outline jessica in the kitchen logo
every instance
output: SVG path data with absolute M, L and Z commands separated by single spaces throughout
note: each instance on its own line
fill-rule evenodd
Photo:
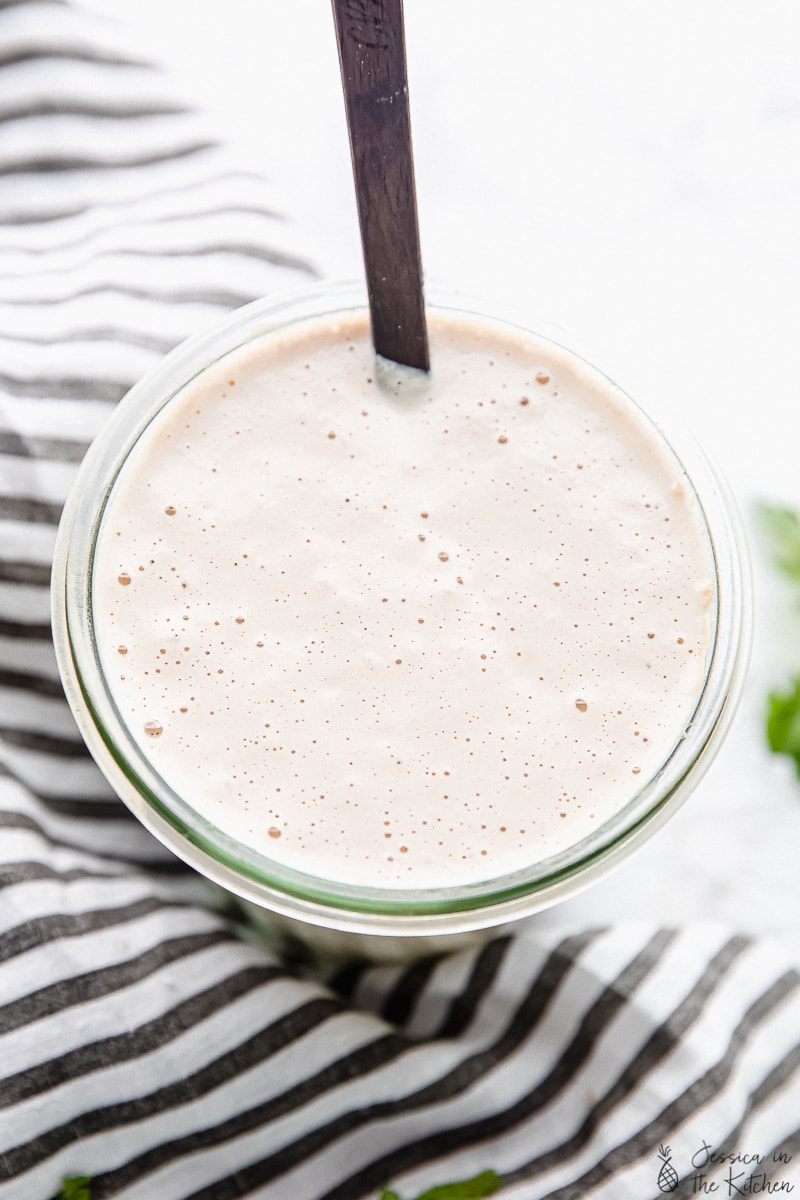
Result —
M 751 1196 L 788 1195 L 794 1192 L 795 1184 L 786 1176 L 792 1165 L 792 1154 L 780 1148 L 765 1154 L 736 1149 L 731 1151 L 714 1149 L 708 1142 L 704 1141 L 693 1153 L 689 1162 L 680 1162 L 680 1154 L 676 1157 L 671 1146 L 663 1144 L 658 1147 L 658 1166 L 657 1185 L 661 1193 L 678 1197 L 714 1195 L 720 1200 L 724 1197 Z

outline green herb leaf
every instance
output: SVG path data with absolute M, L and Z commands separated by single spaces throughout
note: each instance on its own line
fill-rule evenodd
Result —
M 773 554 L 777 564 L 783 573 L 792 581 L 800 583 L 800 513 L 792 509 L 761 504 L 758 507 L 760 518 L 770 540 Z
M 501 1178 L 491 1169 L 466 1180 L 435 1186 L 419 1195 L 415 1200 L 482 1200 L 498 1191 L 502 1182 Z M 401 1200 L 400 1196 L 392 1190 L 386 1189 L 382 1193 L 381 1200 Z
M 91 1177 L 85 1176 L 79 1177 L 67 1177 L 63 1179 L 60 1200 L 91 1200 L 90 1189 Z
M 481 1200 L 495 1193 L 501 1187 L 501 1178 L 492 1170 L 488 1170 L 465 1181 L 436 1186 L 420 1195 L 416 1200 Z
M 800 678 L 796 678 L 792 692 L 785 693 L 771 693 L 768 698 L 767 733 L 768 743 L 772 751 L 793 757 L 800 777 Z

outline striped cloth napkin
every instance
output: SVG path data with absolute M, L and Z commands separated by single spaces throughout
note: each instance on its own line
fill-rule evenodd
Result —
M 0 1007 L 0 1197 L 4 1200 L 53 1200 L 67 1177 L 92 1178 L 80 1194 L 129 1200 L 369 1200 L 388 1188 L 408 1200 L 436 1186 L 495 1171 L 503 1200 L 791 1193 L 800 1183 L 800 1004 L 798 978 L 777 949 L 704 924 L 674 931 L 634 922 L 558 936 L 535 923 L 483 945 L 403 966 L 350 965 L 327 977 L 302 975 L 241 929 L 234 904 L 168 854 L 129 816 L 88 759 L 62 696 L 49 637 L 48 575 L 57 519 L 82 453 L 126 389 L 170 347 L 232 307 L 308 277 L 271 188 L 208 134 L 204 119 L 176 98 L 164 74 L 132 53 L 118 26 L 69 3 L 5 1 L 0 7 Z

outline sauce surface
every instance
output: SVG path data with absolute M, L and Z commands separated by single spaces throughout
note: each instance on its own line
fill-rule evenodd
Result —
M 679 740 L 703 687 L 714 622 L 714 565 L 699 506 L 672 452 L 638 410 L 602 375 L 547 341 L 470 321 L 431 320 L 432 373 L 428 377 L 374 361 L 366 322 L 347 319 L 273 334 L 227 356 L 182 390 L 148 427 L 120 473 L 103 517 L 93 568 L 94 633 L 109 689 L 126 724 L 164 779 L 199 813 L 234 838 L 279 862 L 331 880 L 360 885 L 438 887 L 491 879 L 560 853 L 617 813 L 656 772 Z

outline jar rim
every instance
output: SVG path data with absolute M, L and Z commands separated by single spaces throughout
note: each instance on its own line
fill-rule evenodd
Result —
M 116 477 L 136 441 L 154 418 L 188 383 L 223 357 L 254 339 L 313 319 L 367 311 L 366 293 L 359 283 L 326 283 L 257 301 L 236 311 L 210 331 L 185 341 L 129 391 L 87 454 L 61 520 L 53 567 L 53 628 L 58 662 L 67 695 L 85 741 L 111 784 L 134 813 L 162 842 L 199 871 L 246 899 L 311 923 L 363 932 L 401 935 L 472 930 L 544 908 L 588 885 L 647 838 L 681 805 L 708 765 L 730 721 L 741 686 L 749 650 L 751 595 L 744 536 L 730 493 L 706 455 L 684 433 L 665 430 L 601 370 L 589 363 L 647 422 L 673 456 L 695 497 L 706 531 L 715 573 L 714 628 L 705 677 L 694 713 L 664 763 L 617 812 L 590 835 L 531 867 L 483 881 L 440 888 L 393 888 L 346 885 L 308 875 L 271 860 L 228 835 L 199 814 L 159 776 L 116 708 L 104 679 L 94 635 L 91 565 L 104 512 Z M 430 285 L 428 304 L 431 311 L 474 317 L 537 336 L 566 349 L 551 330 L 506 306 L 462 296 L 456 290 Z

